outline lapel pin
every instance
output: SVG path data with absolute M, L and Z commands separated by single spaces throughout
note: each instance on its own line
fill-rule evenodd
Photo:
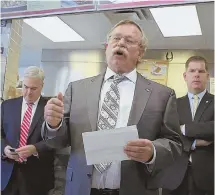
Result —
M 149 92 L 151 90 L 147 88 L 146 91 Z
M 207 104 L 209 101 L 206 101 Z

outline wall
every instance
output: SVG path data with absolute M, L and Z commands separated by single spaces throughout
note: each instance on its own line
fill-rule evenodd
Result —
M 32 65 L 37 66 L 42 66 L 41 62 L 42 50 L 41 48 L 30 48 L 24 45 L 22 45 L 20 53 L 19 64 L 19 74 L 21 78 L 23 76 L 23 72 L 25 68 Z
M 199 55 L 203 57 L 205 57 L 209 64 L 209 73 L 211 77 L 214 77 L 214 51 L 212 50 L 172 50 L 173 54 L 173 59 L 169 64 L 168 76 L 167 85 L 175 90 L 177 97 L 180 97 L 186 94 L 187 90 L 186 85 L 183 78 L 183 73 L 185 69 L 185 63 L 187 59 L 191 56 L 195 55 Z M 160 59 L 165 60 L 167 50 L 148 50 L 145 55 L 145 58 L 150 59 Z M 209 90 L 209 85 L 208 88 Z
M 44 93 L 45 96 L 53 96 L 60 92 L 64 93 L 67 87 L 69 82 L 79 80 L 87 77 L 94 76 L 101 72 L 105 68 L 104 58 L 104 54 L 103 50 L 76 50 L 78 51 L 72 50 L 46 50 L 46 49 L 42 51 L 42 62 L 45 74 L 45 78 Z
M 45 73 L 46 78 L 45 79 L 44 94 L 47 96 L 51 96 L 55 95 L 60 91 L 64 93 L 69 82 L 96 75 L 102 70 L 106 67 L 105 62 L 105 56 L 103 50 L 50 50 L 46 49 L 42 51 L 42 62 Z M 210 50 L 172 50 L 173 54 L 173 61 L 169 62 L 168 77 L 167 86 L 173 88 L 176 92 L 177 97 L 180 97 L 186 94 L 187 90 L 186 85 L 183 78 L 184 66 L 185 63 L 188 58 L 193 55 L 200 55 L 206 58 L 209 63 L 209 69 L 210 75 L 214 77 L 214 51 Z M 148 50 L 145 55 L 144 59 L 154 59 L 165 60 L 167 50 Z
M 12 20 L 12 23 L 9 29 L 8 30 L 8 46 L 6 57 L 6 62 L 4 78 L 3 82 L 4 84 L 3 98 L 6 100 L 7 99 L 13 98 L 17 96 L 16 91 L 16 86 L 18 78 L 19 59 L 20 55 L 20 48 L 22 37 L 22 27 L 23 21 L 21 20 Z

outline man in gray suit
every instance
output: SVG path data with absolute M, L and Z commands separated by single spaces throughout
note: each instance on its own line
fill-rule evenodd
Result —
M 108 43 L 106 51 L 106 58 L 108 66 L 106 71 L 97 76 L 70 83 L 64 97 L 64 101 L 61 93 L 58 94 L 57 98 L 52 98 L 47 104 L 45 108 L 45 117 L 46 123 L 42 132 L 45 139 L 58 136 L 59 140 L 58 142 L 49 139 L 49 144 L 56 148 L 71 145 L 71 152 L 67 169 L 65 195 L 72 195 L 154 195 L 158 194 L 158 189 L 160 180 L 156 176 L 158 172 L 172 164 L 181 153 L 181 142 L 179 134 L 180 129 L 176 107 L 176 98 L 173 90 L 164 86 L 146 79 L 136 71 L 136 67 L 142 58 L 146 48 L 146 38 L 144 33 L 138 25 L 132 21 L 126 20 L 115 25 L 108 35 Z M 107 163 L 87 167 L 82 138 L 82 133 L 92 131 L 130 126 L 131 125 L 136 125 L 138 130 L 139 139 L 129 142 L 125 147 L 125 152 L 131 160 L 127 161 Z

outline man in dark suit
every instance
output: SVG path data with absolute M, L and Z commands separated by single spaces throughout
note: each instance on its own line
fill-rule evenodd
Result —
M 146 79 L 136 71 L 136 66 L 141 59 L 146 49 L 146 39 L 144 34 L 140 27 L 132 21 L 126 20 L 117 24 L 110 32 L 108 36 L 108 45 L 106 51 L 106 57 L 108 66 L 106 71 L 97 76 L 70 83 L 64 97 L 64 101 L 61 93 L 59 93 L 57 98 L 53 98 L 49 100 L 45 108 L 45 117 L 46 123 L 42 132 L 45 138 L 51 138 L 57 136 L 62 138 L 61 142 L 49 140 L 49 144 L 53 147 L 62 147 L 66 145 L 71 145 L 71 153 L 67 169 L 65 195 L 99 195 L 103 194 L 108 195 L 158 195 L 158 181 L 156 175 L 159 171 L 172 164 L 177 157 L 181 154 L 181 142 L 179 134 L 180 129 L 176 107 L 176 101 L 175 94 L 173 90 L 164 86 Z M 131 160 L 127 161 L 104 163 L 92 166 L 87 166 L 82 137 L 82 133 L 86 132 L 130 126 L 131 125 L 136 125 L 138 130 L 139 139 L 131 141 L 126 145 L 124 151 Z
M 170 192 L 165 192 L 162 194 L 183 195 L 210 195 L 214 194 L 214 95 L 210 94 L 206 89 L 207 82 L 209 77 L 207 61 L 203 57 L 197 56 L 191 56 L 186 63 L 186 71 L 184 74 L 184 78 L 187 84 L 188 90 L 188 94 L 185 96 L 177 99 L 177 104 L 180 121 L 183 145 L 183 155 L 175 164 L 164 171 L 164 176 L 162 179 L 163 187 L 174 191 Z
M 23 88 L 22 91 L 24 96 L 4 101 L 1 106 L 1 153 L 2 157 L 1 164 L 1 190 L 3 195 L 47 195 L 49 190 L 54 187 L 54 170 L 53 166 L 54 150 L 46 145 L 41 136 L 41 127 L 44 120 L 44 108 L 47 102 L 41 95 L 41 91 L 43 87 L 44 73 L 40 68 L 32 66 L 27 68 L 24 74 Z

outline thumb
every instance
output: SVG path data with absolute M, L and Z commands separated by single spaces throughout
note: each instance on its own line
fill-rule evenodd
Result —
M 61 92 L 59 92 L 57 96 L 58 99 L 63 102 L 63 96 Z

